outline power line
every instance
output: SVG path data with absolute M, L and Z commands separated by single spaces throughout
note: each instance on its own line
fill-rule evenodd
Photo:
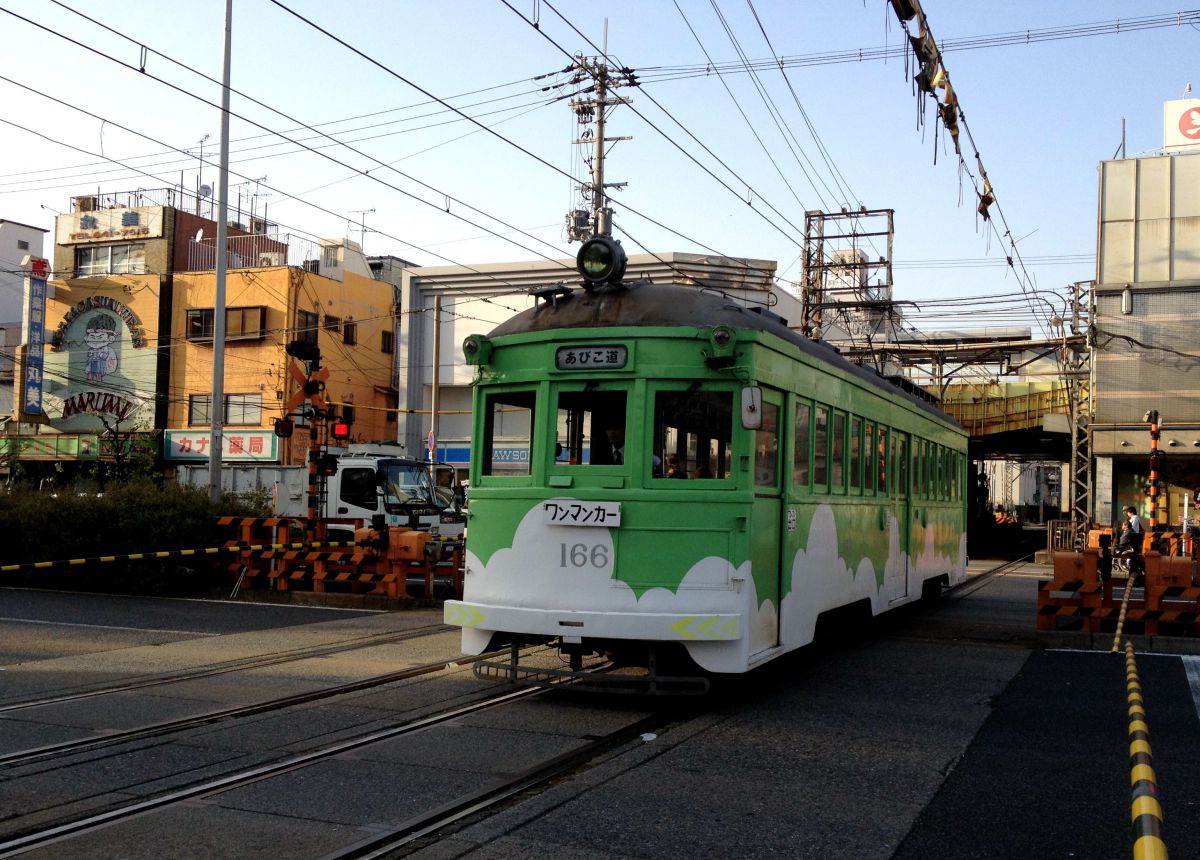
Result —
M 133 66 L 117 58 L 107 54 L 89 45 L 84 44 L 80 42 L 43 25 L 19 15 L 7 9 L 0 7 L 0 11 L 3 11 L 10 15 L 35 26 L 58 37 L 90 52 L 94 53 L 119 65 L 130 70 L 135 70 Z M 493 220 L 512 230 L 518 230 L 512 225 L 508 224 L 502 220 L 480 210 L 448 194 L 406 174 L 393 167 L 389 167 L 389 169 L 427 189 L 444 196 L 447 201 L 452 201 Z M 512 239 L 501 236 L 488 228 L 460 215 L 449 211 L 448 205 L 444 211 L 461 221 L 477 228 L 491 233 L 502 240 L 521 248 L 530 253 L 556 263 L 560 263 L 559 259 L 551 258 L 531 249 Z M 437 209 L 443 209 L 440 205 L 428 201 L 413 193 L 386 182 L 376 176 L 370 175 L 370 170 L 358 171 L 366 177 L 425 205 Z M 200 96 L 161 78 L 146 72 L 143 70 L 139 70 L 140 74 L 150 78 L 168 87 L 188 96 L 215 108 L 217 106 Z M 230 113 L 234 116 L 249 124 L 262 129 L 266 131 L 274 133 L 295 145 L 302 145 L 283 134 L 276 132 L 257 122 L 241 115 Z M 301 122 L 284 113 L 240 92 L 238 94 L 249 100 L 266 108 L 288 119 L 293 122 Z M 343 167 L 354 169 L 349 165 L 325 153 L 319 151 L 310 147 L 304 146 L 304 148 Z M 87 111 L 57 99 L 52 99 L 60 104 L 74 109 L 98 119 L 104 119 Z M 380 166 L 388 167 L 388 166 L 374 158 L 351 147 L 347 146 L 351 151 L 368 158 L 372 158 Z M 456 108 L 450 108 L 462 116 L 469 118 L 473 122 L 483 128 L 488 129 L 476 120 Z M 441 255 L 433 254 L 431 255 L 452 263 L 456 265 L 461 265 Z M 110 121 L 104 120 L 118 127 L 136 134 L 137 133 Z M 263 182 L 263 186 L 273 191 L 284 193 L 278 189 L 273 188 Z M 211 81 L 212 79 L 201 73 L 197 72 L 195 73 Z M 545 241 L 533 236 L 528 237 L 538 242 Z M 292 195 L 285 195 L 290 199 L 300 199 Z M 24 87 L 32 92 L 39 92 L 32 88 Z M 16 82 L 4 77 L 3 79 L 15 84 Z M 276 0 L 271 1 L 284 8 Z M 161 145 L 168 146 L 158 141 L 154 141 Z M 340 143 L 333 138 L 329 138 L 336 143 Z M 128 165 L 124 165 L 130 169 L 135 169 Z M 148 141 L 154 139 L 147 137 Z M 549 242 L 544 244 L 549 246 Z M 19 87 L 24 85 L 17 84 Z M 307 129 L 312 127 L 305 126 Z M 317 132 L 319 135 L 324 133 Z M 44 95 L 44 93 L 38 93 Z
M 1107 21 L 948 39 L 939 42 L 942 53 L 1085 38 L 1167 28 L 1200 25 L 1200 10 L 1193 9 L 1173 13 L 1111 20 Z M 751 68 L 762 70 L 774 67 L 791 68 L 888 60 L 905 56 L 907 45 L 882 46 L 789 56 L 751 61 Z M 643 80 L 666 81 L 708 76 L 717 72 L 740 73 L 748 71 L 739 62 L 729 61 L 721 63 L 644 67 L 638 71 Z

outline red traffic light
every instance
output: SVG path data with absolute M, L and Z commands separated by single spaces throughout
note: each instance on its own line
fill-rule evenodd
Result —
M 332 437 L 337 440 L 346 440 L 350 438 L 351 432 L 351 424 L 346 421 L 336 421 L 332 423 L 331 433 Z

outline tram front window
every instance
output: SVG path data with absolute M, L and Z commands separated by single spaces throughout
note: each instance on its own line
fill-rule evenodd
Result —
M 530 475 L 530 452 L 532 448 L 532 432 L 534 415 L 535 395 L 534 391 L 509 391 L 488 394 L 485 401 L 485 421 L 481 463 L 482 475 Z
M 627 412 L 626 407 L 627 397 L 625 391 L 601 390 L 593 388 L 578 390 L 559 390 L 557 404 L 557 435 L 555 449 L 555 463 L 567 465 L 622 465 L 633 451 L 626 451 Z
M 654 402 L 654 461 L 667 466 L 655 467 L 653 476 L 694 479 L 726 478 L 729 474 L 732 454 L 730 448 L 734 412 L 732 391 L 708 390 L 694 384 L 680 389 L 657 391 Z

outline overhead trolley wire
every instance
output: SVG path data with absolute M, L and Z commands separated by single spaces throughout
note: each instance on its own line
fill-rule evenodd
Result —
M 455 108 L 403 75 L 286 5 L 279 0 L 270 0 L 270 2 L 374 66 L 417 90 L 424 95 L 437 101 L 503 142 L 513 147 L 543 166 L 548 168 L 573 182 L 577 181 L 576 177 L 537 154 Z M 627 210 L 656 224 L 666 230 L 690 242 L 697 242 L 687 236 L 650 218 L 627 205 L 623 204 Z M 574 56 L 549 39 L 554 45 L 574 62 Z M 513 12 L 524 19 L 506 0 L 502 0 Z M 669 266 L 673 271 L 676 267 Z M 774 226 L 779 227 L 768 220 Z
M 340 166 L 351 169 L 372 180 L 427 206 L 444 211 L 461 221 L 491 234 L 530 253 L 555 263 L 562 263 L 559 259 L 548 257 L 510 238 L 505 237 L 476 222 L 450 211 L 448 206 L 444 208 L 413 193 L 387 182 L 371 174 L 370 170 L 360 170 L 325 153 L 304 145 L 245 116 L 230 111 L 231 115 L 249 124 L 279 136 Z M 100 56 L 132 71 L 136 71 L 168 87 L 213 107 L 217 106 L 204 98 L 164 79 L 134 67 L 130 64 L 11 11 L 0 6 L 0 10 Z M 345 144 L 341 144 L 352 152 L 374 161 L 378 166 L 385 167 L 426 189 L 442 196 L 447 200 L 461 205 L 472 211 L 491 219 L 515 232 L 523 232 L 514 226 L 393 167 L 387 165 L 370 155 Z M 336 139 L 307 125 L 283 112 L 245 94 L 231 89 L 239 95 L 248 100 L 337 143 Z M 560 249 L 537 237 L 522 233 L 535 241 L 546 245 L 561 253 Z M 192 69 L 188 69 L 199 76 L 215 84 L 220 84 L 214 78 Z M 456 108 L 452 110 L 463 116 L 469 116 Z M 472 121 L 483 128 L 487 127 L 472 118 Z M 264 183 L 263 186 L 275 191 L 280 191 Z M 141 44 L 128 37 L 123 37 L 136 44 Z M 449 260 L 441 255 L 433 254 L 441 259 Z M 291 194 L 287 197 L 295 199 Z
M 943 53 L 1111 35 L 1147 30 L 1200 25 L 1200 8 L 1176 12 L 1082 24 L 938 40 Z M 907 45 L 889 45 L 791 56 L 751 61 L 751 67 L 757 69 L 776 67 L 794 68 L 885 60 L 904 57 Z M 649 67 L 638 70 L 643 80 L 666 81 L 707 76 L 718 72 L 737 73 L 748 71 L 738 61 L 718 63 Z

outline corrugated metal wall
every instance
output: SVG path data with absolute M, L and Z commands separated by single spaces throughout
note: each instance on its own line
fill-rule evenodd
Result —
M 1099 238 L 1095 362 L 1097 423 L 1140 422 L 1147 409 L 1158 409 L 1171 423 L 1200 421 L 1200 155 L 1176 155 L 1102 162 L 1100 178 Z M 1123 313 L 1123 292 L 1128 284 L 1132 313 Z

